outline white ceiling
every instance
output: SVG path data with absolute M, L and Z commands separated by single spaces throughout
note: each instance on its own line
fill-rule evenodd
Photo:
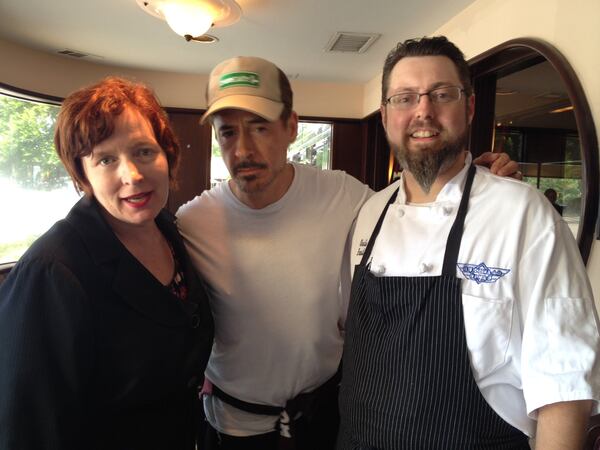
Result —
M 208 32 L 219 38 L 219 42 L 211 45 L 188 42 L 170 30 L 166 23 L 142 11 L 133 0 L 0 0 L 0 38 L 32 48 L 52 53 L 67 49 L 93 55 L 86 59 L 92 62 L 135 68 L 185 73 L 206 74 L 221 60 L 238 55 L 260 56 L 272 60 L 294 79 L 340 82 L 367 82 L 379 73 L 386 54 L 398 41 L 432 33 L 452 17 L 468 6 L 474 0 L 421 0 L 417 1 L 397 0 L 238 0 L 243 16 L 239 22 L 227 28 L 214 28 Z M 334 33 L 339 31 L 348 32 L 381 33 L 381 37 L 364 54 L 324 53 L 324 48 Z

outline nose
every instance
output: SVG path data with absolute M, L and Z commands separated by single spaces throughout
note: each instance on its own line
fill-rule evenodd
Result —
M 415 113 L 417 117 L 422 119 L 434 117 L 435 113 L 435 107 L 428 94 L 421 94 L 415 107 Z
M 144 178 L 138 166 L 134 161 L 130 160 L 125 160 L 121 165 L 121 179 L 124 184 L 135 184 L 140 182 Z
M 255 144 L 251 135 L 250 130 L 242 129 L 239 134 L 236 144 L 235 153 L 235 157 L 242 160 L 247 159 L 253 155 L 255 151 Z

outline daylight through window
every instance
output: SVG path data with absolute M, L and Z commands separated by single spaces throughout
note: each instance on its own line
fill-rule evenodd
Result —
M 24 253 L 32 242 L 42 234 L 55 222 L 65 216 L 78 198 L 74 188 L 55 151 L 53 143 L 53 133 L 59 106 L 10 97 L 0 94 L 0 182 L 2 219 L 0 223 L 0 264 L 15 261 Z

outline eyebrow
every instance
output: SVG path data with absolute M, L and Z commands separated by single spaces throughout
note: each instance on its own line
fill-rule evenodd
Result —
M 88 154 L 83 157 L 88 157 L 92 160 L 95 160 L 100 159 L 108 155 L 110 152 L 107 151 L 97 150 L 92 149 L 89 154 Z
M 246 121 L 245 124 L 254 125 L 254 124 L 258 124 L 271 123 L 270 121 L 261 117 L 256 117 Z M 228 130 L 230 130 L 236 128 L 236 125 L 224 124 L 217 129 L 217 131 Z
M 425 89 L 428 91 L 443 87 L 456 86 L 460 86 L 460 81 L 458 85 L 448 81 L 440 81 L 430 85 L 428 89 Z M 416 92 L 419 90 L 415 87 L 401 87 L 392 91 L 396 94 L 398 93 L 409 92 Z M 393 95 L 395 94 L 390 94 Z
M 142 146 L 152 146 L 161 147 L 159 143 L 155 140 L 145 139 L 146 138 L 141 138 L 135 140 L 127 145 L 127 149 L 131 149 Z M 115 153 L 111 150 L 101 150 L 96 149 L 95 151 L 93 148 L 87 156 L 94 159 L 100 158 Z
M 249 119 L 247 123 L 253 124 L 262 123 L 268 123 L 270 122 L 266 119 L 261 117 L 256 117 L 256 118 Z
M 156 139 L 156 137 L 154 140 L 150 139 L 141 138 L 134 141 L 127 147 L 131 148 L 143 145 L 155 145 L 160 147 L 160 145 Z
M 234 125 L 224 124 L 220 126 L 215 130 L 218 132 L 225 130 L 230 130 L 234 128 Z

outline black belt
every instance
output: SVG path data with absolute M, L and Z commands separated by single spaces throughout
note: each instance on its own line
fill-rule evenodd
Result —
M 236 398 L 226 393 L 213 383 L 212 394 L 224 402 L 236 408 L 249 413 L 264 415 L 279 416 L 276 425 L 276 429 L 279 433 L 279 449 L 291 449 L 295 448 L 295 438 L 294 421 L 301 416 L 309 422 L 314 413 L 319 398 L 337 388 L 341 379 L 341 364 L 337 371 L 330 379 L 313 391 L 299 394 L 286 402 L 285 406 L 276 406 L 246 402 Z

